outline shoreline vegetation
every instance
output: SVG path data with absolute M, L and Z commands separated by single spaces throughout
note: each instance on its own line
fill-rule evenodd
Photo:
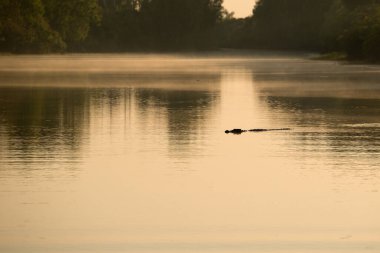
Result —
M 177 52 L 194 52 L 224 49 L 255 50 L 307 51 L 321 53 L 313 59 L 319 60 L 360 61 L 380 63 L 380 0 L 258 0 L 255 6 L 252 6 L 252 15 L 245 18 L 236 18 L 223 7 L 223 0 L 63 0 L 2 0 L 0 4 L 0 53 L 25 54 L 70 53 Z

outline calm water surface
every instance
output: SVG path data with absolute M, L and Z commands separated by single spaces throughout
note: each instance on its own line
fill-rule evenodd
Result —
M 0 252 L 50 252 L 54 253 L 71 252 L 222 252 L 315 253 L 348 252 L 353 253 L 380 252 L 380 66 L 351 65 L 307 60 L 305 56 L 235 55 L 125 55 L 8 56 L 0 56 Z M 285 128 L 293 129 L 289 131 L 226 135 L 223 130 L 235 128 Z

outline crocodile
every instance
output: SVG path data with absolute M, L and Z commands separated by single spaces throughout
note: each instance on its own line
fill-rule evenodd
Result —
M 235 134 L 241 134 L 245 132 L 259 132 L 276 131 L 285 131 L 292 130 L 289 128 L 281 128 L 277 129 L 252 129 L 246 130 L 240 129 L 226 130 L 225 133 L 228 134 L 230 133 Z

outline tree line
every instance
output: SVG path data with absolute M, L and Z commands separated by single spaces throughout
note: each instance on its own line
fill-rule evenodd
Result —
M 263 0 L 259 0 L 254 8 L 252 16 L 239 22 L 231 21 L 235 23 L 235 35 L 231 36 L 233 39 L 228 41 L 227 46 L 242 48 L 254 48 L 296 50 L 312 50 L 322 52 L 339 52 L 344 54 L 350 59 L 359 60 L 380 61 L 380 0 Z
M 79 52 L 110 52 L 151 50 L 152 51 L 179 50 L 203 50 L 223 48 L 277 49 L 286 50 L 310 50 L 324 52 L 341 52 L 351 59 L 364 59 L 372 61 L 380 61 L 380 0 L 258 0 L 253 9 L 251 16 L 240 19 L 235 18 L 223 8 L 223 0 L 49 0 L 0 0 L 0 51 L 20 53 Z
M 116 51 L 139 50 L 145 49 L 150 50 L 169 50 L 215 48 L 216 44 L 215 27 L 222 19 L 224 11 L 221 0 L 64 0 L 0 0 L 0 51 L 26 53 L 39 53 L 75 51 Z

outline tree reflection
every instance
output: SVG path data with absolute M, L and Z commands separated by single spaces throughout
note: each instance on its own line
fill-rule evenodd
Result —
M 198 90 L 199 91 L 189 90 L 143 89 L 137 91 L 136 96 L 139 112 L 140 114 L 144 114 L 150 111 L 159 109 L 164 110 L 167 118 L 167 129 L 162 129 L 163 133 L 161 134 L 166 134 L 169 142 L 169 148 L 170 152 L 183 155 L 191 150 L 196 150 L 201 144 L 202 139 L 200 136 L 206 132 L 210 127 L 213 109 L 217 101 L 218 95 L 216 91 L 212 91 Z
M 32 163 L 39 163 L 41 168 L 54 167 L 54 161 L 58 161 L 65 160 L 74 162 L 80 158 L 80 149 L 85 131 L 85 125 L 88 124 L 89 102 L 89 97 L 85 89 L 64 89 L 22 88 L 13 89 L 11 88 L 2 88 L 0 94 L 0 100 L 1 116 L 5 130 L 0 139 L 1 143 L 7 143 L 9 148 L 7 158 L 11 160 L 17 157 L 24 157 L 21 168 L 26 168 Z M 67 166 L 72 166 L 68 162 Z
M 0 104 L 3 129 L 0 133 L 0 143 L 4 147 L 2 163 L 7 164 L 8 168 L 33 168 L 46 169 L 78 166 L 85 155 L 91 156 L 94 149 L 108 155 L 109 150 L 128 156 L 130 150 L 138 150 L 129 143 L 141 144 L 140 148 L 145 149 L 151 145 L 143 140 L 164 142 L 171 155 L 185 154 L 202 146 L 202 134 L 212 127 L 210 119 L 214 107 L 219 97 L 218 90 L 215 85 L 220 83 L 220 75 L 213 73 L 191 73 L 186 71 L 173 74 L 163 73 L 130 77 L 125 75 L 105 76 L 90 75 L 89 81 L 93 76 L 102 86 L 83 87 L 83 75 L 74 75 L 70 73 L 63 75 L 39 75 L 30 77 L 30 81 L 24 81 L 19 88 L 1 88 L 0 97 Z M 19 78 L 15 76 L 4 83 L 11 83 Z M 45 87 L 30 87 L 29 84 L 41 84 Z

